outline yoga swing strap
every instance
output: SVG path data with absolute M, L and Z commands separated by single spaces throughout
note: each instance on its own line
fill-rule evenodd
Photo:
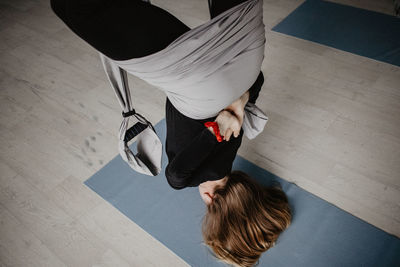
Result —
M 109 80 L 122 109 L 122 115 L 123 119 L 119 131 L 119 152 L 122 158 L 135 170 L 146 175 L 155 176 L 159 174 L 161 170 L 162 144 L 152 124 L 143 116 L 135 111 L 135 110 L 132 106 L 130 91 L 128 84 L 127 72 L 116 65 L 112 64 L 110 60 L 104 60 L 105 58 L 101 57 L 103 65 Z M 135 155 L 129 147 L 128 142 L 134 138 L 137 137 L 137 152 Z M 128 128 L 129 123 L 131 119 L 136 119 L 137 121 L 132 127 Z
M 136 114 L 136 113 L 135 109 L 131 109 L 133 110 L 126 112 L 122 112 L 122 115 L 125 119 L 125 117 L 129 117 Z
M 184 33 L 163 50 L 144 57 L 119 61 L 111 59 L 99 52 L 104 69 L 113 88 L 121 106 L 123 119 L 119 132 L 119 151 L 122 157 L 134 170 L 147 175 L 155 176 L 161 172 L 162 144 L 151 123 L 133 109 L 127 77 L 127 72 L 164 91 L 175 108 L 184 115 L 193 119 L 204 119 L 217 116 L 219 112 L 228 106 L 246 92 L 256 80 L 260 72 L 264 57 L 265 41 L 265 26 L 263 22 L 263 0 L 248 0 L 225 11 L 207 22 Z M 242 127 L 245 135 L 250 139 L 256 137 L 263 129 L 268 119 L 264 112 L 254 104 L 247 103 Z M 137 136 L 137 154 L 133 153 L 128 146 L 128 142 Z M 128 123 L 132 117 L 139 121 L 128 129 Z

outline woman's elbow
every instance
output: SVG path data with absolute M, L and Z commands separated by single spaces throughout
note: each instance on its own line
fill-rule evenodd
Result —
M 165 175 L 168 183 L 173 189 L 178 190 L 182 189 L 188 186 L 186 184 L 186 179 L 182 179 L 176 172 L 170 170 L 167 165 L 167 167 L 165 170 Z

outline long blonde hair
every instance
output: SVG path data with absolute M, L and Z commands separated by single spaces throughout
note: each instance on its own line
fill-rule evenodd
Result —
M 207 207 L 207 211 L 203 219 L 202 229 L 204 242 L 212 249 L 216 257 L 225 262 L 237 266 L 252 266 L 257 263 L 262 253 L 272 247 L 277 239 L 280 233 L 289 226 L 291 219 L 291 213 L 287 198 L 284 192 L 278 187 L 263 187 L 245 173 L 240 171 L 233 171 L 230 175 L 224 187 L 220 187 L 215 190 L 213 202 Z

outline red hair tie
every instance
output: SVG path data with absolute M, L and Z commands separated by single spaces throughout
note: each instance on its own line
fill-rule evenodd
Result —
M 212 127 L 215 134 L 218 142 L 222 142 L 223 139 L 221 135 L 220 136 L 219 126 L 218 128 L 218 123 L 216 122 L 206 122 L 204 123 L 205 127 Z

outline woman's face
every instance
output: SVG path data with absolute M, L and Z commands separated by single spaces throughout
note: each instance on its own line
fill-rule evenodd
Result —
M 212 181 L 208 181 L 200 184 L 199 187 L 199 191 L 202 198 L 206 205 L 207 205 L 211 204 L 214 197 L 214 193 L 217 186 L 221 186 L 221 187 L 225 186 L 226 182 L 227 182 L 228 176 L 225 176 L 225 177 L 219 180 Z

